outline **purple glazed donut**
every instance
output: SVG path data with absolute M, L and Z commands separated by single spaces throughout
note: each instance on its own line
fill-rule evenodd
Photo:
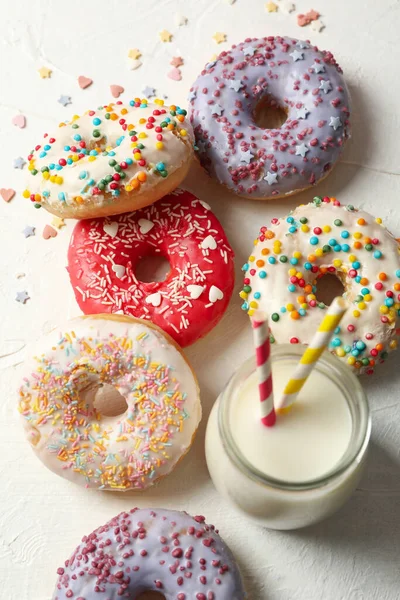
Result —
M 350 137 L 350 100 L 341 69 L 330 52 L 322 51 L 309 43 L 286 37 L 268 37 L 260 39 L 248 38 L 228 51 L 223 51 L 215 62 L 207 64 L 193 85 L 189 94 L 190 116 L 194 128 L 199 159 L 210 175 L 241 196 L 266 200 L 300 192 L 324 178 L 339 158 L 346 140 Z M 278 129 L 265 129 L 257 126 L 254 120 L 256 107 L 261 103 L 285 112 L 288 120 Z
M 212 526 L 206 524 L 203 516 L 190 517 L 187 513 L 162 509 L 135 509 L 128 512 L 123 512 L 83 539 L 63 568 L 58 569 L 58 579 L 52 600 L 115 600 L 123 598 L 133 600 L 144 591 L 158 591 L 168 600 L 242 600 L 246 598 L 239 570 L 230 551 Z

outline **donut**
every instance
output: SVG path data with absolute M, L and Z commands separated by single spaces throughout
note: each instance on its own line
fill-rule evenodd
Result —
M 397 348 L 400 329 L 400 244 L 383 225 L 381 220 L 351 205 L 343 206 L 335 198 L 315 197 L 311 203 L 298 207 L 284 219 L 273 219 L 270 227 L 261 227 L 253 252 L 243 269 L 245 273 L 244 286 L 240 294 L 244 301 L 242 308 L 251 315 L 256 308 L 264 310 L 270 317 L 273 340 L 279 343 L 309 343 L 323 316 L 326 305 L 318 299 L 318 289 L 324 285 L 323 279 L 327 274 L 338 277 L 343 286 L 343 295 L 350 303 L 350 307 L 345 314 L 330 343 L 329 350 L 357 373 L 373 374 L 376 365 L 384 361 L 389 353 Z
M 267 200 L 297 193 L 317 183 L 325 177 L 339 158 L 346 141 L 350 136 L 350 121 L 349 94 L 339 66 L 330 52 L 320 50 L 312 44 L 291 38 L 271 36 L 259 39 L 250 38 L 220 54 L 217 60 L 207 64 L 191 88 L 189 96 L 190 117 L 194 130 L 199 159 L 209 174 L 238 195 L 254 199 Z M 257 125 L 258 110 L 268 108 L 275 116 L 278 111 L 286 113 L 287 121 L 279 128 L 267 128 Z
M 177 187 L 187 174 L 193 154 L 193 132 L 184 109 L 173 105 L 168 108 L 163 107 L 164 101 L 156 99 L 154 104 L 136 98 L 125 105 L 120 101 L 88 111 L 80 117 L 75 115 L 70 122 L 60 123 L 58 132 L 53 135 L 45 134 L 43 141 L 34 148 L 28 157 L 29 163 L 28 187 L 23 193 L 24 197 L 32 200 L 38 209 L 42 206 L 50 212 L 62 218 L 91 218 L 117 214 L 141 208 L 154 202 Z
M 150 320 L 167 332 L 182 347 L 191 344 L 208 333 L 220 320 L 230 300 L 234 283 L 234 255 L 221 225 L 207 204 L 188 192 L 177 190 L 150 207 L 114 218 L 81 221 L 75 225 L 68 252 L 68 269 L 77 302 L 85 314 L 104 312 L 121 312 L 138 318 Z M 170 264 L 170 270 L 165 280 L 145 283 L 138 280 L 134 270 L 142 258 L 157 254 L 166 258 Z
M 44 337 L 37 345 L 34 357 L 24 367 L 26 372 L 19 390 L 19 410 L 22 416 L 28 440 L 37 455 L 50 470 L 69 480 L 89 488 L 120 491 L 145 489 L 170 472 L 190 448 L 201 417 L 201 409 L 197 380 L 185 358 L 172 340 L 152 324 L 124 316 L 114 315 L 94 315 L 75 318 Z M 100 412 L 96 403 L 96 394 L 104 386 L 112 386 L 123 398 L 122 414 L 110 417 L 107 411 Z
M 127 512 L 123 512 L 84 538 L 64 565 L 57 570 L 58 578 L 52 600 L 76 599 L 81 600 L 95 600 L 101 597 L 105 600 L 134 599 L 146 591 L 160 592 L 167 600 L 244 600 L 246 596 L 239 569 L 231 552 L 214 527 L 206 524 L 204 516 L 191 516 L 184 512 L 162 509 L 141 509 L 135 508 Z

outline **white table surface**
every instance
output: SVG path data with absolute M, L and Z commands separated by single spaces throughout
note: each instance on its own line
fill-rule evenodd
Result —
M 73 222 L 59 232 L 57 238 L 45 241 L 40 234 L 53 217 L 22 199 L 23 177 L 12 165 L 13 158 L 26 155 L 42 134 L 73 114 L 111 100 L 109 84 L 121 84 L 127 89 L 121 100 L 139 95 L 145 85 L 153 86 L 172 101 L 184 105 L 189 87 L 202 67 L 214 53 L 249 36 L 284 34 L 310 40 L 333 52 L 343 68 L 353 97 L 353 138 L 335 171 L 314 191 L 320 195 L 335 195 L 343 202 L 351 202 L 383 218 L 393 232 L 400 236 L 399 117 L 400 80 L 398 63 L 400 19 L 399 0 L 376 0 L 296 1 L 296 13 L 266 13 L 263 0 L 238 0 L 232 5 L 223 0 L 116 0 L 98 1 L 0 0 L 1 13 L 0 60 L 0 187 L 14 187 L 19 194 L 7 205 L 0 199 L 0 242 L 3 250 L 0 268 L 1 329 L 0 358 L 1 387 L 0 424 L 0 598 L 6 600 L 43 600 L 51 597 L 56 571 L 84 535 L 122 510 L 135 506 L 161 506 L 205 514 L 208 520 L 216 524 L 238 558 L 251 600 L 394 600 L 400 597 L 400 457 L 399 453 L 400 419 L 398 356 L 393 355 L 375 376 L 364 380 L 373 412 L 373 440 L 367 472 L 352 500 L 334 518 L 303 531 L 283 533 L 259 529 L 235 514 L 217 494 L 209 478 L 204 457 L 204 433 L 209 409 L 231 373 L 252 350 L 247 318 L 240 308 L 241 266 L 248 255 L 259 226 L 314 196 L 313 190 L 286 201 L 260 203 L 235 198 L 209 179 L 196 165 L 184 185 L 210 203 L 223 224 L 236 253 L 237 277 L 235 293 L 225 317 L 209 336 L 186 351 L 200 379 L 204 416 L 195 444 L 177 471 L 144 495 L 115 494 L 86 491 L 53 475 L 43 467 L 26 444 L 16 412 L 16 389 L 19 383 L 26 345 L 67 317 L 79 314 L 66 274 L 66 253 Z M 320 33 L 297 26 L 295 15 L 313 8 L 321 11 L 326 29 Z M 179 83 L 167 78 L 170 57 L 178 55 L 184 57 L 183 78 Z M 127 67 L 127 50 L 137 47 L 143 54 L 143 66 L 132 72 Z M 19 111 L 27 117 L 26 129 L 19 129 L 10 122 Z M 175 34 L 172 43 L 162 44 L 157 34 L 164 28 Z M 76 84 L 79 75 L 91 77 L 95 83 L 84 91 Z M 217 46 L 212 37 L 216 31 L 227 33 L 228 43 Z M 51 79 L 40 79 L 36 69 L 48 65 L 53 71 Z M 25 305 L 15 302 L 15 293 L 27 289 L 30 298 Z M 27 225 L 37 226 L 36 236 L 25 239 L 20 231 Z M 188 17 L 188 25 L 178 28 L 174 22 L 177 11 Z M 65 108 L 56 101 L 61 94 L 72 96 L 72 104 Z

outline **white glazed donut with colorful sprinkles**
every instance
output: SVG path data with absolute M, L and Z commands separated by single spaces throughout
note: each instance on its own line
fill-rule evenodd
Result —
M 352 206 L 342 206 L 335 198 L 315 197 L 312 203 L 298 207 L 285 219 L 273 219 L 270 227 L 262 227 L 253 251 L 244 267 L 245 275 L 243 289 L 240 294 L 244 301 L 242 308 L 251 315 L 255 309 L 265 310 L 270 317 L 274 341 L 281 343 L 309 343 L 323 316 L 326 305 L 318 301 L 316 283 L 328 273 L 336 275 L 344 286 L 344 296 L 350 303 L 350 307 L 344 316 L 330 343 L 329 350 L 358 373 L 372 374 L 376 365 L 384 361 L 389 352 L 397 348 L 400 329 L 400 244 L 383 225 L 382 220 Z
M 146 489 L 161 477 L 170 473 L 182 456 L 189 450 L 201 417 L 201 409 L 197 381 L 185 358 L 171 339 L 152 324 L 128 317 L 116 315 L 94 315 L 74 319 L 46 336 L 37 344 L 35 357 L 24 365 L 25 373 L 19 392 L 19 410 L 22 416 L 28 439 L 37 455 L 47 467 L 57 474 L 89 488 L 121 491 Z M 102 415 L 96 406 L 95 391 L 107 384 L 113 386 L 126 400 L 126 411 L 117 416 Z
M 163 100 L 156 99 L 154 105 L 143 99 L 136 98 L 125 105 L 120 101 L 88 111 L 80 117 L 75 115 L 70 122 L 62 122 L 54 135 L 45 134 L 43 141 L 34 148 L 29 156 L 29 171 L 27 188 L 22 195 L 32 200 L 37 208 L 43 207 L 60 217 L 87 218 L 120 214 L 149 205 L 177 187 L 187 174 L 193 154 L 193 132 L 184 109 L 174 105 L 165 108 Z
M 271 37 L 259 39 L 248 38 L 228 51 L 223 51 L 214 62 L 207 64 L 191 89 L 189 96 L 191 121 L 194 129 L 199 159 L 209 174 L 241 196 L 257 199 L 271 199 L 299 192 L 315 184 L 327 175 L 340 156 L 346 141 L 350 136 L 350 118 L 349 95 L 339 66 L 330 52 L 321 51 L 310 43 L 287 37 Z M 280 128 L 268 129 L 258 126 L 255 121 L 256 110 L 262 104 L 285 111 L 287 119 Z
M 58 578 L 52 600 L 113 600 L 138 598 L 145 591 L 159 592 L 168 600 L 245 600 L 246 596 L 238 567 L 230 550 L 218 534 L 214 526 L 206 524 L 204 516 L 191 516 L 184 512 L 161 509 L 141 509 L 135 508 L 127 512 L 123 512 L 82 539 L 81 543 L 62 567 L 57 570 Z

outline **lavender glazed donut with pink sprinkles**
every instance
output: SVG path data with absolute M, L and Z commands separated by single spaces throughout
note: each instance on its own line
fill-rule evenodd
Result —
M 84 538 L 63 567 L 58 569 L 58 579 L 52 600 L 101 600 L 134 599 L 146 591 L 158 591 L 168 600 L 242 600 L 246 598 L 239 570 L 232 554 L 213 526 L 206 524 L 203 516 L 190 517 L 187 513 L 162 509 L 135 509 L 123 512 Z
M 215 61 L 207 64 L 191 88 L 189 96 L 190 114 L 200 161 L 210 175 L 239 195 L 255 199 L 272 199 L 300 192 L 317 183 L 327 175 L 340 156 L 346 141 L 350 136 L 350 99 L 341 69 L 330 52 L 320 50 L 309 42 L 286 37 L 269 37 L 260 39 L 248 38 L 228 51 L 223 51 Z M 285 114 L 287 120 L 278 128 L 266 128 L 258 125 L 257 113 L 262 106 Z

